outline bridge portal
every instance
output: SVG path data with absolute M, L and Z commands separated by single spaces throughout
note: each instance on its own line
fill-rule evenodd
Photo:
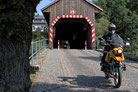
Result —
M 95 17 L 99 12 L 103 11 L 101 8 L 92 3 L 87 0 L 55 0 L 54 2 L 47 6 L 42 9 L 42 11 L 45 17 L 50 29 L 49 34 L 50 37 L 49 38 L 50 47 L 53 48 L 57 48 L 57 44 L 59 39 L 60 40 L 62 44 L 62 41 L 68 41 L 70 44 L 70 48 L 75 49 L 83 49 L 85 46 L 85 40 L 87 40 L 88 44 L 88 49 L 91 49 L 95 47 Z

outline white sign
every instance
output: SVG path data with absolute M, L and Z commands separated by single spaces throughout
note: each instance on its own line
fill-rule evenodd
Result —
M 71 15 L 73 15 L 77 12 L 73 9 L 71 9 L 70 12 Z

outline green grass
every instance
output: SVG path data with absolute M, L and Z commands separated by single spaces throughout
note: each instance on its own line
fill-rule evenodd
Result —
M 30 78 L 33 84 L 34 82 L 34 81 L 37 77 L 37 73 L 39 70 L 39 68 L 31 66 L 30 67 Z

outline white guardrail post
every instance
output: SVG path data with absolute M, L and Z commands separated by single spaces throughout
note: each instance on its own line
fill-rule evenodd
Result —
M 36 49 L 35 54 L 36 52 L 36 59 L 35 64 L 36 64 L 38 59 L 37 52 L 37 40 L 35 44 Z
M 40 39 L 39 41 L 39 57 L 40 55 Z
M 33 42 L 31 43 L 32 47 L 32 56 L 31 54 L 32 58 L 32 66 L 34 64 L 33 59 Z

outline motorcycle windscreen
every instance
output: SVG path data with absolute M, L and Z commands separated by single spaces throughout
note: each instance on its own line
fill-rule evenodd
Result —
M 124 45 L 124 41 L 123 40 L 119 35 L 115 34 L 114 35 L 113 34 L 111 38 L 112 40 L 111 45 L 113 45 L 115 47 L 123 47 Z

